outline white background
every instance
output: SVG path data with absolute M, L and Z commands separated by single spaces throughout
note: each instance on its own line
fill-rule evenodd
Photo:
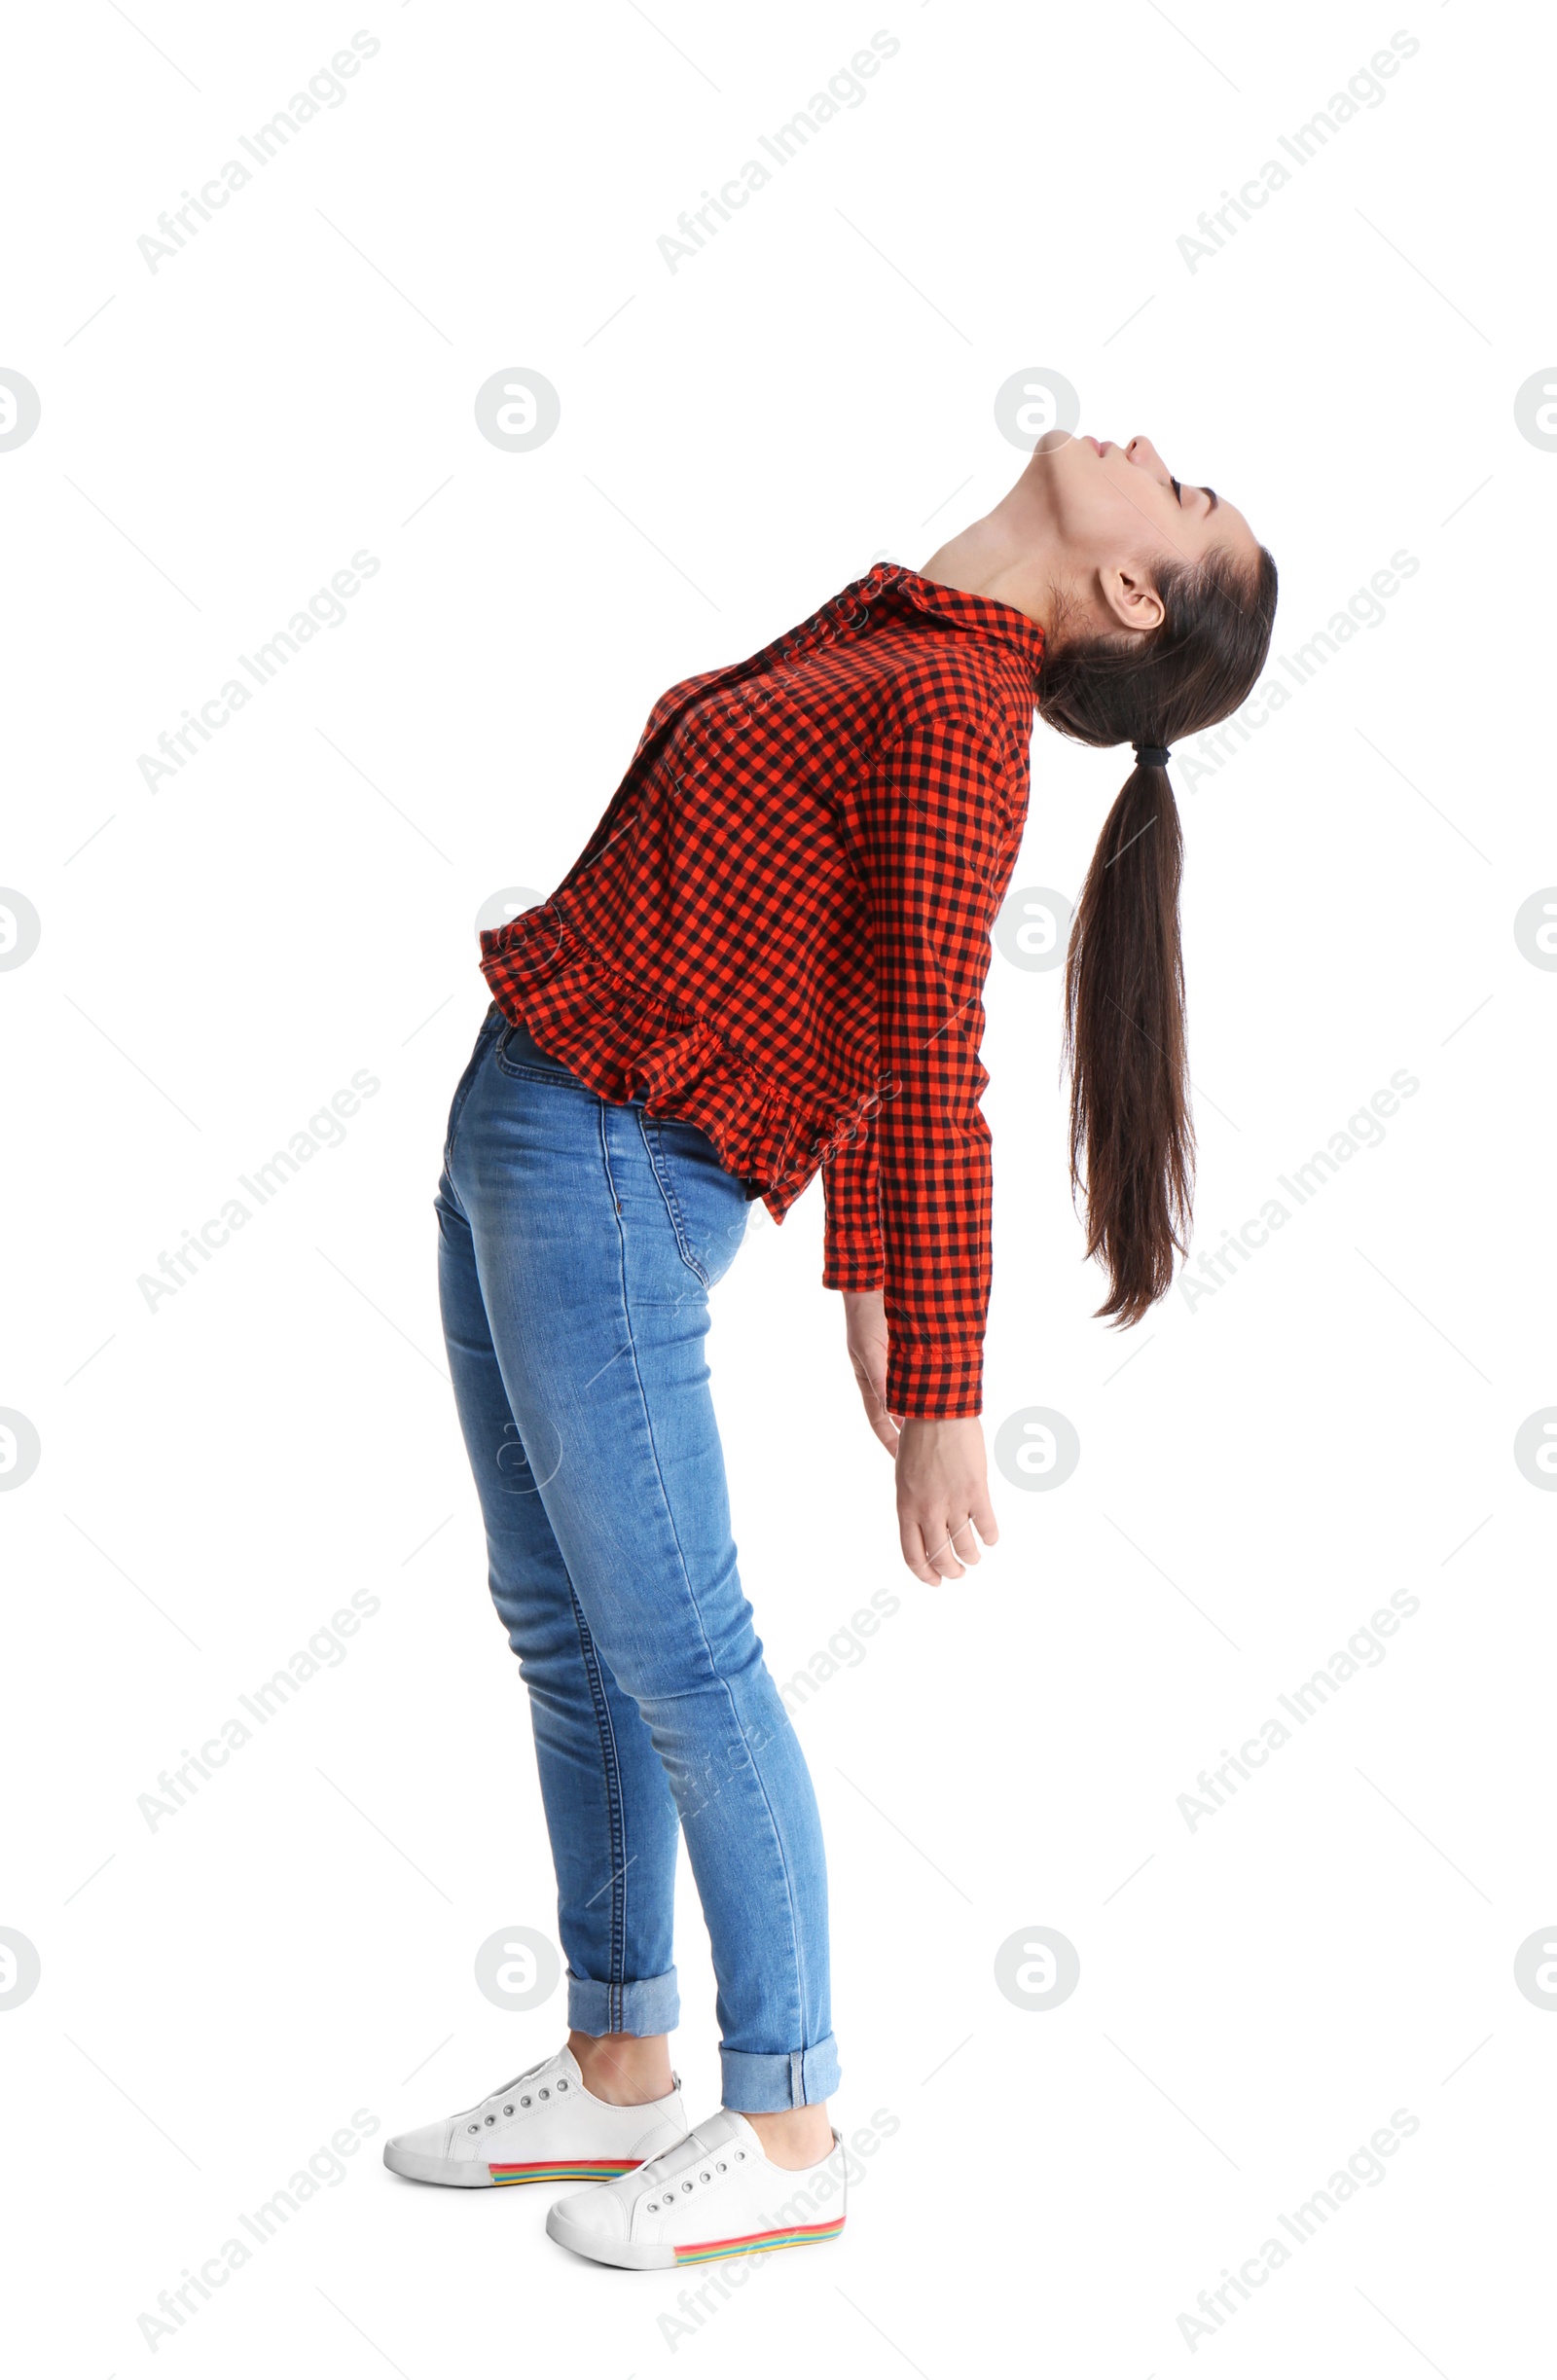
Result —
M 32 12 L 9 27 L 3 140 L 11 272 L 1 361 L 41 391 L 41 427 L 0 461 L 8 696 L 1 874 L 41 915 L 37 956 L 0 980 L 10 1129 L 1 1400 L 40 1432 L 37 1472 L 1 1501 L 8 1852 L 0 1917 L 38 1948 L 40 1987 L 2 2017 L 17 2365 L 95 2380 L 148 2362 L 138 2321 L 360 2109 L 374 2141 L 155 2356 L 184 2373 L 746 2370 L 1164 2372 L 1469 2374 L 1524 2369 L 1548 2329 L 1553 2016 L 1515 1989 L 1515 1950 L 1551 1926 L 1551 1501 L 1514 1466 L 1515 1428 L 1557 1397 L 1546 1207 L 1554 979 L 1515 949 L 1514 911 L 1556 877 L 1549 682 L 1556 458 L 1518 433 L 1513 394 L 1557 352 L 1548 296 L 1550 24 L 1535 11 L 1127 5 L 1104 13 L 908 2 L 883 18 L 819 0 L 746 16 L 702 4 L 212 11 L 150 0 Z M 962 1587 L 925 1591 L 901 1570 L 887 1462 L 864 1427 L 820 1266 L 820 1196 L 750 1238 L 716 1302 L 711 1351 L 744 1575 L 778 1677 L 788 1679 L 882 1587 L 903 1606 L 798 1714 L 829 1835 L 845 2130 L 895 2113 L 836 2251 L 778 2258 L 676 2319 L 677 2277 L 603 2274 L 545 2241 L 543 2193 L 419 2190 L 383 2173 L 379 2138 L 469 2102 L 556 2044 L 562 2001 L 507 2014 L 477 1993 L 472 1959 L 496 1929 L 556 1926 L 526 1714 L 497 1622 L 438 1336 L 431 1205 L 447 1106 L 486 1005 L 473 920 L 501 887 L 551 888 L 598 816 L 664 685 L 755 649 L 887 556 L 917 565 L 1019 473 L 993 395 L 1027 368 L 1064 372 L 1098 435 L 1151 434 L 1174 469 L 1240 502 L 1283 569 L 1276 651 L 1293 653 L 1403 548 L 1420 570 L 1214 777 L 1185 786 L 1185 933 L 1201 1154 L 1196 1248 L 1214 1247 L 1400 1068 L 1421 1090 L 1235 1278 L 1191 1309 L 1177 1289 L 1132 1338 L 1104 1330 L 1065 1185 L 1055 975 L 994 961 L 987 1007 L 998 1207 L 985 1419 L 1052 1407 L 1080 1432 L 1078 1470 L 1050 1494 L 996 1481 L 1003 1542 Z M 358 1589 L 380 1600 L 346 1654 L 155 1831 L 136 1804 Z M 136 246 L 363 23 L 380 54 L 185 248 L 151 272 Z M 673 274 L 655 244 L 883 26 L 901 48 L 815 140 Z M 136 1282 L 362 1067 L 382 1090 L 196 1278 L 151 1312 Z M 329 630 L 155 793 L 136 764 L 363 548 L 382 564 Z M 1176 244 L 1403 25 L 1419 52 L 1257 217 L 1191 273 Z M 1192 1831 L 1177 1802 L 1398 1589 L 1421 1607 L 1292 1742 Z M 1075 890 L 1121 768 L 1039 730 L 1019 884 Z M 1419 2128 L 1309 2245 L 1191 2349 L 1178 2321 L 1400 2109 Z M 520 455 L 477 433 L 475 389 L 512 367 L 554 381 L 561 426 Z M 716 2100 L 711 1981 L 688 1888 L 678 2059 L 694 2114 Z M 1036 1925 L 1076 1945 L 1080 1986 L 1046 2012 L 1000 1995 L 996 1951 Z

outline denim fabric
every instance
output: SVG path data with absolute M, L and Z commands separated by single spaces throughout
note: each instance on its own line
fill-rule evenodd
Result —
M 826 2098 L 839 2079 L 829 2002 L 825 1864 L 816 1805 L 803 1754 L 767 1666 L 740 1580 L 705 1348 L 709 1291 L 736 1257 L 750 1209 L 701 1130 L 599 1099 L 493 1007 L 453 1099 L 438 1198 L 441 1309 L 457 1408 L 486 1521 L 491 1593 L 527 1687 L 567 1965 L 569 2023 L 588 2034 L 669 2032 L 678 2019 L 671 1911 L 678 1827 L 685 1836 L 713 1951 L 726 2105 L 756 2113 Z

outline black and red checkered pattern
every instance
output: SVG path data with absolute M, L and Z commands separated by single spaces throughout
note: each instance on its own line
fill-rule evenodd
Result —
M 880 565 L 749 660 L 678 682 L 654 706 L 626 775 L 577 861 L 550 899 L 482 936 L 482 969 L 499 1006 L 607 1100 L 643 1100 L 648 1112 L 696 1124 L 779 1220 L 819 1170 L 826 1203 L 825 1285 L 886 1292 L 888 1409 L 917 1419 L 978 1415 L 990 1274 L 991 1136 L 978 1102 L 989 1078 L 979 1060 L 991 926 L 1009 883 L 1027 812 L 1031 739 L 1042 649 L 1041 631 L 1012 606 L 938 585 L 900 565 Z

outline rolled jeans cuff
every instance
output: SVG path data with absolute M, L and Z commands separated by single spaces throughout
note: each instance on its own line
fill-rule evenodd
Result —
M 831 2035 L 805 2050 L 782 2053 L 746 2053 L 721 2047 L 722 2105 L 742 2113 L 778 2112 L 826 2100 L 838 2090 L 841 2073 L 835 2037 Z
M 570 2028 L 595 2037 L 620 2033 L 642 2037 L 671 2032 L 680 2022 L 676 1969 L 672 1967 L 660 1975 L 640 1980 L 610 1983 L 580 1977 L 567 1970 L 567 2017 Z

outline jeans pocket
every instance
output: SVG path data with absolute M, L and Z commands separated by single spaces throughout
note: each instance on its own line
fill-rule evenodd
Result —
M 720 1162 L 714 1146 L 701 1129 L 677 1120 L 649 1116 L 640 1107 L 635 1109 L 650 1163 L 658 1181 L 682 1260 L 706 1288 L 715 1285 L 732 1264 L 745 1233 L 750 1208 L 742 1187 Z
M 499 1071 L 512 1079 L 554 1082 L 587 1090 L 570 1067 L 540 1048 L 524 1024 L 509 1024 L 499 1035 L 496 1045 L 496 1062 Z

